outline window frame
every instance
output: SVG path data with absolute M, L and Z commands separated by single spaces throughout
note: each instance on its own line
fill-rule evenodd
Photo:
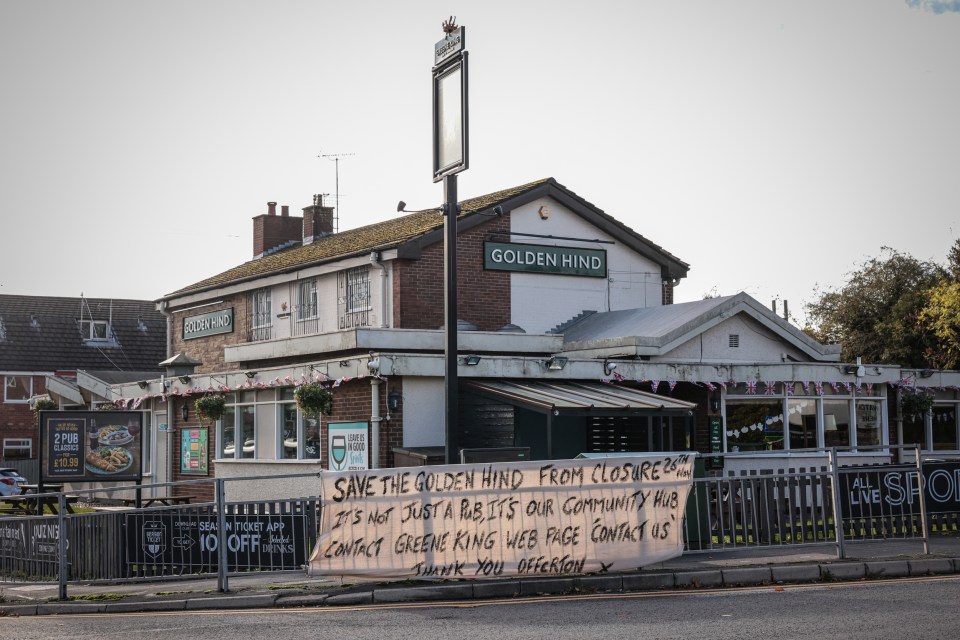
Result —
M 4 404 L 29 404 L 30 399 L 33 395 L 33 376 L 18 374 L 4 374 Z M 11 379 L 15 381 L 25 379 L 27 380 L 27 394 L 22 398 L 10 398 L 8 395 L 8 390 L 11 386 L 16 387 L 16 384 L 12 385 L 10 383 Z

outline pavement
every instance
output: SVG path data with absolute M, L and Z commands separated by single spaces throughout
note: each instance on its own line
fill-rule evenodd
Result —
M 838 559 L 836 545 L 818 545 L 686 553 L 676 558 L 628 572 L 572 576 L 518 577 L 471 581 L 380 581 L 310 577 L 301 572 L 267 572 L 228 577 L 226 592 L 219 592 L 216 577 L 102 584 L 67 584 L 67 600 L 58 600 L 58 583 L 30 583 L 0 582 L 0 616 L 48 615 L 242 609 L 351 606 L 366 604 L 486 599 L 553 594 L 633 592 L 883 579 L 960 573 L 960 536 L 931 537 L 927 554 L 920 540 L 849 542 L 845 545 L 845 559 Z

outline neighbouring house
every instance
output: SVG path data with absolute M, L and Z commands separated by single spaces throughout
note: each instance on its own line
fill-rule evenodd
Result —
M 820 344 L 747 294 L 674 304 L 674 291 L 688 273 L 688 264 L 551 178 L 462 201 L 458 224 L 458 422 L 449 434 L 444 421 L 443 217 L 439 208 L 411 213 L 335 234 L 332 209 L 318 196 L 296 216 L 270 202 L 266 212 L 253 218 L 253 259 L 161 297 L 156 307 L 170 319 L 171 339 L 167 375 L 114 385 L 109 392 L 118 405 L 145 411 L 153 425 L 170 426 L 164 451 L 177 457 L 200 425 L 193 402 L 205 394 L 224 394 L 227 409 L 206 434 L 210 474 L 231 478 L 358 467 L 384 467 L 440 462 L 449 438 L 457 453 L 552 460 L 587 453 L 694 450 L 704 453 L 708 468 L 753 469 L 822 458 L 823 447 L 840 446 L 849 462 L 889 461 L 891 444 L 910 442 L 959 454 L 957 419 L 959 373 L 906 370 L 896 366 L 840 362 L 840 347 Z M 318 417 L 298 410 L 295 389 L 316 381 L 332 395 L 332 409 Z M 903 416 L 895 397 L 914 390 L 937 395 L 933 414 Z M 168 461 L 171 480 L 196 477 L 183 458 Z
M 0 407 L 0 438 L 3 459 L 37 458 L 39 435 L 32 403 L 43 396 L 53 399 L 61 409 L 94 409 L 113 400 L 111 386 L 158 375 L 166 352 L 166 320 L 152 301 L 9 295 L 0 295 L 0 370 L 4 385 L 3 403 Z

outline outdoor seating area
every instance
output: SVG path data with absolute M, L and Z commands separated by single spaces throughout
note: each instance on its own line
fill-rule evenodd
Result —
M 59 496 L 50 494 L 40 495 L 26 493 L 14 496 L 0 497 L 0 514 L 11 515 L 42 515 L 46 514 L 57 515 L 59 511 Z M 74 507 L 80 500 L 79 496 L 67 495 L 65 499 L 65 512 L 71 514 L 76 513 Z
M 166 495 L 164 496 L 144 496 L 140 498 L 140 507 L 146 508 L 153 506 L 175 506 L 189 504 L 196 500 L 198 496 L 192 495 Z M 125 498 L 121 500 L 125 506 L 132 507 L 137 507 L 137 498 Z

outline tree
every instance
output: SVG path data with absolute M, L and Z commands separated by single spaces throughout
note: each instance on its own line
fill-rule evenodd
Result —
M 933 343 L 927 347 L 925 354 L 930 366 L 955 370 L 960 364 L 960 239 L 954 243 L 948 256 L 950 276 L 943 279 L 928 291 L 927 301 L 918 318 L 920 328 L 928 341 Z
M 820 342 L 841 344 L 841 358 L 848 362 L 860 357 L 869 362 L 915 367 L 938 366 L 929 359 L 936 346 L 935 338 L 921 327 L 920 314 L 927 304 L 929 291 L 947 277 L 947 271 L 935 263 L 919 260 L 884 246 L 880 256 L 866 261 L 850 274 L 848 282 L 841 289 L 823 292 L 817 300 L 806 305 L 809 326 L 806 331 Z

